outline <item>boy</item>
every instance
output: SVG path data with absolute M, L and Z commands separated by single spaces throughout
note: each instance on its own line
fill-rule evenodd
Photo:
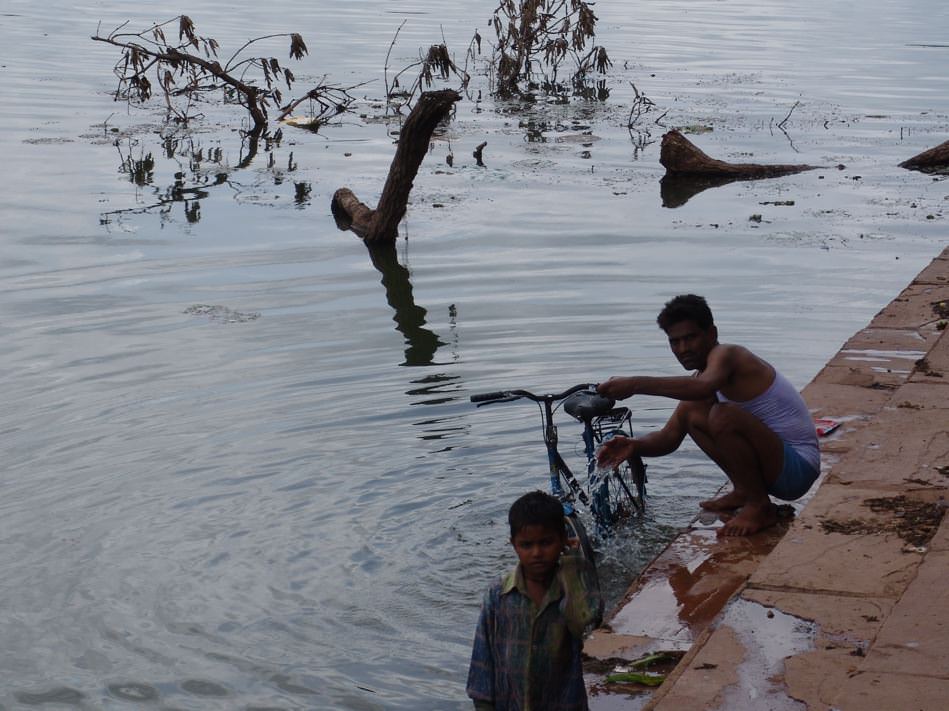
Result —
M 656 321 L 666 333 L 672 352 L 683 367 L 694 372 L 692 376 L 655 377 L 651 376 L 613 377 L 598 386 L 599 393 L 617 400 L 640 394 L 662 396 L 680 401 L 672 416 L 662 429 L 639 438 L 614 437 L 597 453 L 600 466 L 611 467 L 632 456 L 663 456 L 676 450 L 687 435 L 725 472 L 732 484 L 732 491 L 699 504 L 707 510 L 723 512 L 738 510 L 717 532 L 722 536 L 746 536 L 773 525 L 778 521 L 777 510 L 768 495 L 790 501 L 802 497 L 819 477 L 820 459 L 816 430 L 808 407 L 793 385 L 770 364 L 742 346 L 720 343 L 710 308 L 704 298 L 687 293 L 668 301 Z
M 466 691 L 478 710 L 511 711 L 553 711 L 584 710 L 588 708 L 581 663 L 582 638 L 585 632 L 600 623 L 603 607 L 594 568 L 567 540 L 562 503 L 549 494 L 537 490 L 520 497 L 511 507 L 508 516 L 513 546 L 520 562 L 513 571 L 485 593 L 474 643 Z

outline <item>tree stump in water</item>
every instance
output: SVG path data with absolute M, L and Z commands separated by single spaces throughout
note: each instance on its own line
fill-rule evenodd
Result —
M 899 164 L 899 167 L 926 172 L 943 172 L 949 170 L 949 140 L 937 146 L 923 152 Z
M 735 180 L 745 180 L 776 177 L 811 170 L 817 167 L 808 165 L 778 164 L 731 163 L 711 158 L 676 130 L 672 130 L 663 135 L 661 145 L 660 162 L 666 169 L 668 173 L 680 175 L 701 176 L 729 178 Z
M 462 98 L 459 93 L 451 89 L 422 93 L 402 128 L 394 157 L 377 207 L 373 209 L 358 200 L 349 188 L 338 188 L 332 200 L 331 207 L 338 226 L 342 229 L 352 229 L 368 243 L 385 242 L 396 242 L 398 226 L 405 214 L 409 195 L 418 169 L 428 150 L 431 136 L 438 124 L 447 116 L 455 102 Z

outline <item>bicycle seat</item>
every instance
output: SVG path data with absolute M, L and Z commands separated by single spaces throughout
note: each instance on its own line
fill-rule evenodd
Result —
M 575 419 L 582 421 L 589 421 L 596 417 L 610 412 L 616 402 L 612 399 L 602 396 L 593 391 L 586 390 L 575 393 L 564 400 L 564 410 Z

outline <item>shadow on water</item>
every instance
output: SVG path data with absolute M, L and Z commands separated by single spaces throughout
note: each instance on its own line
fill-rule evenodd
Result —
M 404 366 L 425 366 L 433 364 L 436 351 L 441 346 L 446 344 L 432 331 L 426 327 L 426 309 L 415 304 L 408 269 L 399 263 L 395 244 L 366 245 L 373 265 L 382 275 L 381 282 L 385 288 L 387 301 L 395 312 L 393 319 L 396 323 L 396 329 L 404 336 L 406 344 Z

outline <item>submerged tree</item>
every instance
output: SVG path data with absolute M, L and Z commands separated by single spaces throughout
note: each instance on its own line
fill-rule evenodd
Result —
M 399 113 L 404 106 L 412 108 L 416 98 L 425 89 L 430 89 L 435 82 L 439 81 L 443 84 L 454 76 L 459 83 L 458 91 L 466 91 L 470 78 L 467 69 L 467 60 L 465 67 L 460 67 L 454 60 L 445 42 L 430 45 L 426 52 L 420 48 L 417 60 L 411 62 L 395 73 L 390 83 L 388 71 L 390 56 L 406 21 L 403 21 L 396 32 L 387 52 L 384 70 L 384 79 L 387 103 Z
M 397 237 L 397 228 L 407 209 L 408 198 L 419 167 L 429 149 L 431 137 L 438 125 L 448 117 L 455 103 L 461 99 L 461 95 L 454 90 L 447 89 L 422 93 L 402 127 L 394 156 L 377 207 L 373 209 L 361 202 L 349 188 L 339 188 L 332 198 L 331 208 L 339 228 L 352 230 L 369 244 L 380 243 L 394 243 Z
M 305 94 L 284 104 L 281 86 L 290 90 L 295 80 L 294 74 L 275 57 L 249 56 L 249 48 L 260 41 L 281 37 L 290 37 L 289 57 L 299 61 L 308 51 L 302 37 L 296 33 L 273 34 L 248 40 L 222 64 L 218 59 L 220 46 L 215 39 L 197 34 L 192 20 L 185 14 L 138 32 L 123 32 L 127 22 L 103 36 L 97 33 L 92 39 L 119 47 L 123 51 L 114 69 L 119 81 L 114 99 L 143 104 L 153 97 L 156 85 L 164 98 L 168 111 L 182 123 L 194 117 L 194 105 L 202 96 L 223 91 L 225 101 L 235 101 L 246 108 L 254 123 L 253 130 L 258 133 L 264 131 L 271 106 L 279 106 L 281 119 L 302 102 L 309 101 L 316 107 L 316 120 L 325 121 L 346 110 L 353 100 L 346 88 L 322 83 Z M 165 30 L 177 23 L 177 40 L 167 38 Z
M 568 78 L 574 87 L 582 86 L 588 74 L 595 71 L 603 74 L 611 65 L 605 48 L 592 44 L 597 20 L 590 3 L 580 0 L 501 0 L 490 21 L 497 37 L 493 60 L 498 92 L 502 95 L 518 94 L 524 86 L 529 89 L 539 87 L 558 93 L 564 88 L 559 75 L 560 67 L 568 57 L 573 58 L 573 72 Z M 476 34 L 476 41 L 480 46 L 480 36 Z
M 907 169 L 933 173 L 949 173 L 949 140 L 933 148 L 927 150 L 899 164 L 899 166 Z

